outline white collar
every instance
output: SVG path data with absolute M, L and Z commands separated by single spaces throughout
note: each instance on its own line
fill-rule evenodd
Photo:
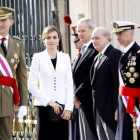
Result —
M 100 53 L 103 55 L 110 44 L 110 42 Z
M 9 34 L 6 34 L 8 35 L 4 37 L 0 35 L 0 40 L 2 38 L 6 38 L 7 41 L 9 38 Z
M 131 42 L 128 46 L 123 49 L 124 53 L 125 53 L 132 47 L 135 42 L 133 42 L 135 41 Z
M 9 38 L 9 34 L 6 34 L 8 35 L 4 37 L 0 35 L 0 39 L 2 38 L 6 38 L 6 40 L 4 42 L 6 46 L 7 51 L 8 49 L 8 44 Z M 2 41 L 0 40 L 0 45 Z
M 87 46 L 88 47 L 92 42 L 92 40 L 90 40 L 90 41 L 84 44 L 83 46 Z

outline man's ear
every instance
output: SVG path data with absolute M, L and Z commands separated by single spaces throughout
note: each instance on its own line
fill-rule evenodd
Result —
M 11 19 L 11 27 L 13 25 L 14 21 L 15 20 Z

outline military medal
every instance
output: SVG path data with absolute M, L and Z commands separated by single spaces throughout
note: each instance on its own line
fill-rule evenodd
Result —
M 133 75 L 134 78 L 138 78 L 139 76 L 139 75 L 136 71 Z
M 16 60 L 18 57 L 18 56 L 15 52 L 14 57 Z
M 17 68 L 17 64 L 15 64 L 14 67 L 15 70 Z
M 135 83 L 135 79 L 134 78 L 130 78 L 129 81 L 131 84 Z
M 130 67 L 129 70 L 132 74 L 135 70 L 135 68 L 134 67 Z
M 14 64 L 14 60 L 13 58 L 9 61 L 13 64 Z
M 132 56 L 131 59 L 132 65 L 135 66 L 136 64 L 135 60 L 136 62 L 136 56 Z
M 126 77 L 130 78 L 131 77 L 131 73 L 130 72 L 126 72 L 128 73 L 125 73 Z

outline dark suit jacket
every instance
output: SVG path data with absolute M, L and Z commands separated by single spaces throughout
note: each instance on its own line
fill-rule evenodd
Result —
M 121 53 L 122 52 L 117 49 L 116 49 L 111 45 L 109 45 L 101 59 L 97 66 L 95 72 L 94 69 L 93 69 L 97 59 L 95 59 L 91 69 L 91 73 L 90 75 L 92 87 L 93 98 L 95 101 L 95 105 L 100 115 L 103 120 L 112 131 L 116 132 L 117 123 L 114 119 L 115 110 L 117 109 L 118 93 L 119 83 L 118 68 L 118 64 L 120 59 Z
M 133 43 L 135 44 L 127 51 L 125 55 L 121 58 L 119 66 L 119 71 L 120 71 L 123 82 L 124 83 L 126 87 L 135 88 L 140 88 L 140 47 L 137 43 Z M 132 140 L 133 138 L 133 130 L 132 132 L 133 127 L 132 120 L 131 116 L 127 113 L 126 112 L 126 107 L 125 107 L 121 96 L 120 95 L 118 99 L 119 103 L 119 115 L 118 126 L 116 134 L 116 140 Z M 136 65 L 129 65 L 131 59 L 133 61 L 134 56 L 136 58 L 135 63 L 136 61 Z M 136 70 L 134 72 L 130 71 L 130 67 L 131 69 L 132 67 Z M 127 73 L 131 73 L 131 75 L 130 77 L 125 74 Z M 138 139 L 140 140 L 140 133 L 138 133 Z M 134 82 L 130 81 L 131 78 L 134 78 Z M 134 75 L 134 73 L 136 74 L 137 72 L 138 76 L 138 77 Z M 137 101 L 136 99 L 137 106 L 139 106 Z
M 86 118 L 88 122 L 92 132 L 93 132 L 94 136 L 98 137 L 97 136 L 95 126 L 94 120 L 93 117 L 93 106 L 92 95 L 92 91 L 91 87 L 90 82 L 87 82 L 90 84 L 85 84 L 87 83 L 86 81 L 90 81 L 89 77 L 90 73 L 90 69 L 94 59 L 98 52 L 96 51 L 91 43 L 85 53 L 81 56 L 75 65 L 72 70 L 73 71 L 73 75 L 75 90 L 75 96 L 78 97 L 82 104 L 82 108 L 85 114 Z

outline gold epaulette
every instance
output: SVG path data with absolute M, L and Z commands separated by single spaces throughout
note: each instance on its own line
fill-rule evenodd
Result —
M 140 49 L 136 52 L 139 54 L 140 53 Z

